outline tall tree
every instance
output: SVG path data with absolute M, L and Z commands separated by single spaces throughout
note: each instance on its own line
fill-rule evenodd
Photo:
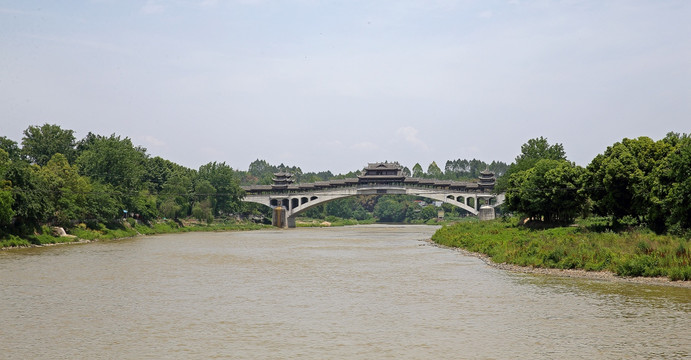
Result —
M 214 211 L 215 215 L 238 213 L 241 209 L 241 200 L 244 195 L 244 193 L 240 187 L 234 173 L 233 169 L 224 162 L 220 163 L 212 162 L 200 167 L 198 173 L 200 179 L 208 181 L 216 190 L 216 205 Z
M 586 197 L 581 190 L 584 169 L 566 160 L 541 159 L 530 169 L 515 173 L 510 176 L 508 189 L 506 193 L 507 208 L 511 211 L 516 211 L 534 219 L 538 219 L 550 222 L 556 221 L 565 222 L 571 222 L 582 212 Z
M 13 226 L 16 231 L 20 233 L 30 233 L 46 220 L 50 213 L 51 209 L 49 204 L 45 195 L 45 188 L 41 181 L 40 172 L 40 167 L 37 165 L 32 165 L 25 161 L 12 161 L 5 175 L 6 180 L 10 182 L 13 188 L 20 191 L 13 191 L 13 195 L 14 199 L 12 209 L 15 214 Z
M 437 179 L 441 179 L 443 174 L 441 170 L 434 160 L 428 167 L 427 171 L 427 175 L 433 178 Z
M 662 141 L 656 142 L 647 137 L 640 137 L 636 139 L 624 139 L 607 148 L 603 154 L 598 154 L 587 167 L 586 180 L 588 192 L 594 203 L 594 210 L 599 214 L 612 216 L 615 223 L 625 216 L 630 216 L 640 222 L 644 222 L 649 213 L 650 208 L 655 202 L 651 188 L 653 181 L 653 170 L 671 149 L 671 145 Z
M 91 186 L 87 178 L 79 175 L 75 167 L 69 164 L 66 157 L 60 153 L 56 153 L 40 171 L 42 179 L 44 193 L 52 209 L 51 220 L 54 224 L 63 225 L 69 225 L 72 220 L 83 220 L 87 207 L 87 196 L 91 191 Z
M 77 163 L 81 173 L 93 179 L 112 186 L 124 192 L 136 192 L 142 188 L 146 156 L 145 149 L 134 147 L 129 137 L 122 139 L 114 134 L 109 137 L 96 136 L 85 146 L 77 159 Z
M 650 203 L 648 207 L 648 222 L 652 229 L 660 233 L 667 231 L 680 234 L 691 229 L 691 135 L 681 135 L 674 133 L 669 133 L 662 141 L 670 147 L 666 157 L 657 162 L 657 166 L 653 169 L 648 183 L 650 187 Z
M 176 218 L 188 216 L 190 212 L 192 199 L 191 193 L 193 189 L 193 178 L 184 172 L 179 171 L 173 173 L 164 184 L 159 196 L 160 201 L 159 210 L 162 215 L 169 218 Z
M 12 196 L 12 189 L 10 180 L 6 180 L 6 176 L 11 164 L 10 155 L 5 150 L 0 148 L 0 230 L 11 223 L 12 218 L 15 213 L 12 207 L 14 203 L 14 199 Z
M 74 160 L 75 156 L 75 139 L 73 130 L 64 130 L 57 125 L 45 124 L 40 127 L 34 126 L 29 126 L 24 132 L 24 136 L 22 140 L 22 152 L 33 162 L 41 166 L 45 166 L 55 153 L 62 153 L 71 164 Z
M 508 182 L 511 175 L 531 168 L 539 161 L 543 159 L 556 160 L 566 160 L 566 155 L 562 144 L 557 143 L 553 145 L 549 144 L 546 138 L 542 137 L 528 140 L 529 141 L 521 146 L 521 153 L 515 159 L 514 163 L 508 166 L 504 175 L 498 178 L 495 188 L 496 192 L 506 191 L 508 187 Z
M 412 176 L 417 178 L 425 176 L 422 168 L 420 164 L 418 163 L 417 163 L 413 166 L 412 171 Z

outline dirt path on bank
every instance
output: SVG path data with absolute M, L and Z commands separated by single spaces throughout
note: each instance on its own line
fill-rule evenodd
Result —
M 554 276 L 591 279 L 605 281 L 634 283 L 691 288 L 691 281 L 672 281 L 665 277 L 622 277 L 608 271 L 588 271 L 577 269 L 563 269 L 539 268 L 502 263 L 496 263 L 492 261 L 490 257 L 484 254 L 472 252 L 459 248 L 445 246 L 436 243 L 430 239 L 426 240 L 429 245 L 459 252 L 463 255 L 477 258 L 481 260 L 486 264 L 492 267 L 504 270 L 523 273 L 540 274 Z

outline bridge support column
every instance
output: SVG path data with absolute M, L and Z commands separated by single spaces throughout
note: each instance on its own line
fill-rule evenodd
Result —
M 280 206 L 278 206 L 273 209 L 272 216 L 272 225 L 281 228 L 287 227 L 286 216 L 286 212 L 284 208 Z
M 479 210 L 478 217 L 480 221 L 491 220 L 495 219 L 495 209 L 487 204 L 481 206 Z
M 288 216 L 286 220 L 286 224 L 288 228 L 296 228 L 296 218 L 293 216 Z

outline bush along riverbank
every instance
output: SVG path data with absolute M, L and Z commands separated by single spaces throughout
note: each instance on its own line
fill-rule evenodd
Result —
M 148 235 L 174 233 L 206 231 L 231 231 L 254 230 L 272 227 L 251 222 L 228 220 L 230 221 L 220 221 L 209 224 L 195 222 L 166 220 L 157 221 L 147 225 L 138 222 L 131 218 L 125 221 L 107 225 L 97 224 L 90 227 L 85 224 L 79 224 L 75 227 L 66 229 L 66 233 L 60 234 L 59 228 L 52 228 L 44 225 L 32 235 L 25 237 L 20 237 L 13 235 L 0 239 L 0 248 L 4 249 L 9 248 L 25 247 L 100 240 L 107 240 L 132 237 L 140 235 Z
M 517 224 L 517 219 L 506 220 L 498 219 L 491 221 L 464 222 L 442 227 L 432 236 L 432 241 L 440 245 L 455 247 L 489 256 L 494 263 L 506 263 L 526 267 L 564 269 L 580 269 L 588 271 L 608 271 L 620 276 L 631 277 L 666 277 L 672 280 L 691 280 L 691 239 L 665 235 L 657 235 L 645 229 L 637 229 L 616 233 L 609 231 L 592 231 L 584 226 L 559 227 L 539 229 Z

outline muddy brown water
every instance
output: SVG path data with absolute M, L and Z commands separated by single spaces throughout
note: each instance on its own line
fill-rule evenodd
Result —
M 424 226 L 371 225 L 354 227 L 178 234 L 0 252 L 0 359 L 469 359 L 691 359 L 691 289 L 516 273 L 490 267 L 478 259 L 426 243 L 436 228 Z

